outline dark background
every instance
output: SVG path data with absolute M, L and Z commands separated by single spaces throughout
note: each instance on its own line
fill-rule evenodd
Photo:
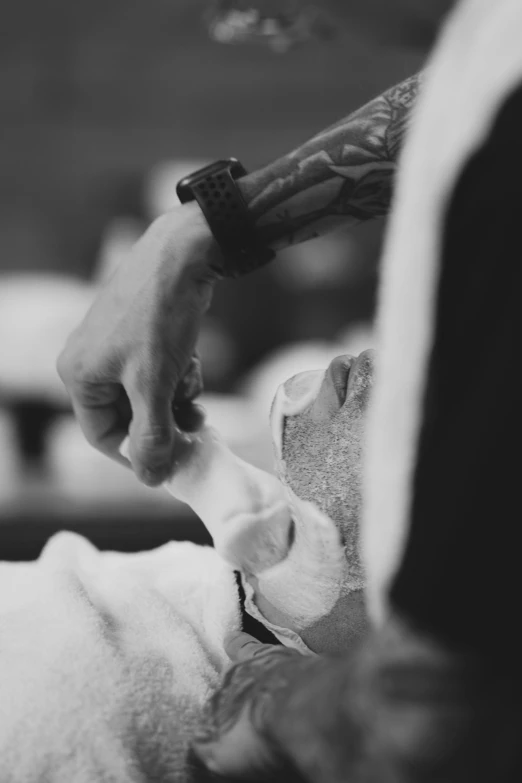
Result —
M 151 167 L 165 160 L 210 159 L 236 155 L 250 171 L 283 154 L 421 66 L 435 34 L 437 18 L 450 3 L 443 1 L 421 4 L 410 1 L 363 0 L 320 4 L 336 15 L 334 39 L 308 41 L 280 55 L 262 45 L 224 45 L 211 40 L 202 17 L 210 5 L 199 0 L 3 0 L 0 10 L 0 287 L 4 273 L 59 272 L 88 282 L 96 266 L 103 233 L 114 217 L 134 216 L 145 229 L 149 219 L 144 201 L 144 184 Z M 30 398 L 2 400 L 2 348 L 0 343 L 0 409 L 16 424 L 20 490 L 3 505 L 0 496 L 0 557 L 34 557 L 52 530 L 67 526 L 87 533 L 99 546 L 126 549 L 148 548 L 172 537 L 190 537 L 203 541 L 204 532 L 188 512 L 121 502 L 109 508 L 97 502 L 97 487 L 92 486 L 92 504 L 71 505 L 60 496 L 46 467 L 46 422 L 58 413 L 34 391 Z M 223 331 L 234 344 L 234 361 L 226 377 L 207 377 L 207 388 L 225 394 L 233 392 L 242 376 L 275 349 L 297 340 L 330 339 L 350 322 L 372 321 L 376 273 L 383 222 L 353 232 L 349 252 L 364 271 L 341 284 L 305 290 L 282 284 L 274 267 L 218 289 L 212 312 L 216 329 Z
M 280 56 L 263 47 L 231 46 L 211 42 L 201 18 L 206 4 L 195 0 L 46 0 L 3 0 L 0 30 L 0 254 L 1 269 L 49 268 L 71 271 L 87 277 L 92 266 L 96 243 L 105 220 L 115 208 L 125 182 L 144 173 L 154 163 L 166 158 L 219 157 L 235 153 L 250 170 L 292 149 L 310 135 L 350 112 L 386 87 L 414 72 L 424 56 L 424 32 L 418 46 L 376 42 L 346 20 L 337 41 L 307 43 Z M 388 4 L 374 4 L 377 20 Z

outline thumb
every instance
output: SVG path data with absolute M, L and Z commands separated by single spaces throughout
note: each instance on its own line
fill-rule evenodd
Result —
M 248 660 L 255 657 L 262 652 L 269 651 L 274 649 L 274 645 L 266 644 L 260 642 L 252 636 L 242 631 L 230 633 L 225 639 L 224 644 L 225 650 L 233 664 Z
M 178 430 L 175 424 L 172 408 L 173 387 L 154 386 L 149 382 L 144 388 L 135 383 L 129 383 L 126 389 L 132 409 L 132 419 L 129 431 L 129 440 L 128 451 L 133 470 L 140 481 L 149 486 L 158 486 L 170 476 L 175 441 Z

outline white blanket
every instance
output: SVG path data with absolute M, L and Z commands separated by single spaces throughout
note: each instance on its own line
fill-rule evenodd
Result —
M 202 705 L 216 686 L 228 661 L 222 644 L 226 633 L 241 627 L 235 576 L 213 549 L 188 543 L 171 543 L 149 553 L 134 554 L 102 553 L 76 534 L 62 533 L 51 538 L 38 561 L 30 563 L 0 563 L 0 782 L 5 783 L 93 783 L 97 781 L 188 781 L 190 777 L 184 756 Z
M 225 635 L 240 628 L 239 596 L 232 569 L 242 570 L 248 609 L 286 644 L 311 653 L 302 637 L 308 627 L 327 615 L 337 602 L 347 574 L 347 563 L 336 526 L 309 503 L 303 503 L 274 477 L 233 456 L 213 429 L 207 426 L 187 442 L 187 449 L 167 489 L 198 511 L 214 539 L 215 549 L 177 541 L 153 551 L 136 554 L 100 552 L 80 536 L 65 532 L 52 538 L 37 561 L 30 563 L 0 563 L 0 783 L 80 783 L 97 780 L 189 781 L 186 753 L 202 707 L 215 688 L 229 662 L 224 650 Z M 262 614 L 263 606 L 270 606 L 272 623 Z
M 80 538 L 66 534 L 52 540 L 37 563 L 0 565 L 0 783 L 90 783 L 95 780 L 186 781 L 184 754 L 201 705 L 218 682 L 227 660 L 223 650 L 224 633 L 239 626 L 238 600 L 232 573 L 216 552 L 188 544 L 171 544 L 154 552 L 137 555 L 101 554 Z M 380 309 L 380 358 L 370 434 L 364 535 L 372 611 L 376 621 L 386 616 L 386 590 L 400 562 L 404 540 L 426 368 L 430 350 L 434 293 L 438 274 L 438 244 L 445 205 L 465 161 L 482 142 L 503 99 L 522 78 L 522 5 L 519 0 L 466 0 L 451 18 L 431 63 L 405 155 L 385 253 Z M 279 638 L 299 646 L 300 634 L 314 614 L 330 610 L 343 579 L 342 568 L 328 572 L 321 601 L 314 603 L 297 580 L 293 596 L 284 594 L 292 569 L 301 578 L 308 575 L 299 567 L 305 554 L 309 575 L 322 573 L 314 552 L 330 564 L 341 566 L 335 532 L 327 520 L 289 503 L 290 516 L 274 482 L 259 494 L 257 480 L 243 482 L 243 498 L 260 498 L 241 519 L 242 503 L 227 517 L 232 490 L 219 479 L 214 483 L 218 505 L 194 491 L 197 481 L 170 489 L 201 507 L 220 552 L 257 579 L 257 585 L 290 616 L 291 636 L 282 628 Z M 291 515 L 299 519 L 291 548 L 287 534 Z M 248 542 L 256 540 L 255 552 L 248 549 Z

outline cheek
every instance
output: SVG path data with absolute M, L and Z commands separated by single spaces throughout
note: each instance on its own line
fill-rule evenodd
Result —
M 343 411 L 325 426 L 312 426 L 310 421 L 289 420 L 285 428 L 283 444 L 284 478 L 293 490 L 301 499 L 314 501 L 324 510 L 329 509 L 332 502 L 343 501 L 353 506 L 359 504 L 362 467 L 363 435 L 363 423 L 361 415 L 354 415 L 354 411 Z
M 329 432 L 329 437 L 325 454 L 325 461 L 331 472 L 330 484 L 337 487 L 341 490 L 347 491 L 347 485 L 354 489 L 359 488 L 362 471 L 364 435 L 363 417 L 358 414 L 354 415 L 354 411 L 344 411 L 332 422 Z

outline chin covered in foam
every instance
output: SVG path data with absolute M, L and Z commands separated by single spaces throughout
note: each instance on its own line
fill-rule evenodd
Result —
M 0 653 L 0 780 L 68 781 L 103 779 L 191 779 L 191 764 L 187 752 L 205 702 L 218 686 L 228 663 L 224 639 L 241 627 L 240 600 L 233 569 L 241 571 L 246 610 L 285 643 L 307 654 L 345 650 L 364 628 L 363 573 L 358 552 L 362 440 L 372 365 L 372 356 L 363 354 L 357 361 L 344 357 L 333 362 L 328 369 L 292 378 L 277 391 L 270 419 L 280 479 L 237 458 L 208 424 L 185 439 L 168 491 L 194 507 L 214 538 L 215 548 L 175 541 L 150 552 L 131 554 L 99 551 L 79 535 L 63 533 L 53 537 L 37 560 L 29 563 L 0 563 L 0 627 L 4 630 Z
M 221 556 L 242 573 L 247 611 L 271 630 L 283 643 L 308 652 L 341 651 L 366 628 L 366 618 L 363 601 L 364 574 L 359 554 L 359 522 L 361 511 L 361 479 L 364 426 L 373 376 L 373 352 L 367 351 L 358 358 L 340 356 L 325 370 L 294 376 L 277 390 L 271 413 L 271 425 L 279 480 L 235 457 L 208 424 L 189 439 L 167 489 L 178 498 L 191 505 L 205 523 Z

